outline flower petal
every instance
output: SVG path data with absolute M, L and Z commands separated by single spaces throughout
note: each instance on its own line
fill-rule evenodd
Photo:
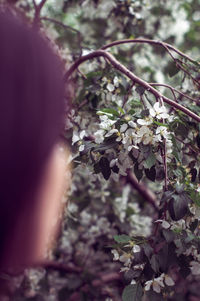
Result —
M 166 285 L 171 286 L 175 285 L 175 284 L 174 280 L 170 277 L 171 276 L 165 275 L 165 281 Z

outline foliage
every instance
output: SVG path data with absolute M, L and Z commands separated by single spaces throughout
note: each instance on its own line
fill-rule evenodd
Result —
M 57 264 L 46 266 L 46 270 L 28 270 L 16 292 L 15 300 L 122 300 L 172 300 L 199 300 L 198 282 L 200 278 L 200 248 L 199 231 L 200 189 L 199 185 L 200 173 L 199 155 L 200 143 L 200 114 L 199 79 L 200 69 L 198 48 L 200 19 L 198 0 L 141 1 L 131 0 L 102 0 L 28 1 L 16 1 L 16 7 L 48 35 L 54 48 L 66 63 L 66 72 L 65 77 L 69 91 L 73 95 L 72 108 L 67 117 L 64 136 L 71 145 L 73 168 L 73 181 L 69 197 L 70 201 L 60 240 L 53 257 Z M 116 40 L 120 41 L 114 46 L 104 46 Z

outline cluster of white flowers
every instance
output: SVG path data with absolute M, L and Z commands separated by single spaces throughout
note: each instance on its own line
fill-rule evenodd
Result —
M 130 252 L 123 252 L 123 254 L 120 250 L 120 252 L 116 249 L 114 249 L 110 252 L 112 253 L 114 257 L 113 260 L 115 261 L 119 261 L 123 263 L 125 267 L 121 268 L 121 272 L 123 272 L 129 270 L 132 263 L 132 261 L 134 258 L 134 254 L 139 252 L 141 251 L 141 247 L 140 246 L 136 244 L 131 244 L 131 241 L 130 244 L 124 247 L 128 247 L 132 246 L 132 248 Z M 143 269 L 144 265 L 145 264 L 139 264 L 141 265 L 136 265 L 136 268 L 134 269 Z
M 101 104 L 102 104 L 109 101 L 115 102 L 117 105 L 121 107 L 122 105 L 122 98 L 119 94 L 120 91 L 119 86 L 119 85 L 122 81 L 120 77 L 116 76 L 111 80 L 104 76 L 102 79 L 101 84 L 101 90 L 99 94 L 100 94 L 102 100 Z
M 114 117 L 110 112 L 100 116 L 100 129 L 94 134 L 95 138 L 95 142 L 99 144 L 103 142 L 105 138 L 110 137 L 115 134 L 116 138 L 116 142 L 121 142 L 125 150 L 129 152 L 130 151 L 138 148 L 138 144 L 142 143 L 145 145 L 151 144 L 152 145 L 156 145 L 165 141 L 166 149 L 166 154 L 167 162 L 170 162 L 172 158 L 172 145 L 171 136 L 166 125 L 159 125 L 156 129 L 154 122 L 155 120 L 162 121 L 167 119 L 169 122 L 173 120 L 173 116 L 170 116 L 167 111 L 166 107 L 158 102 L 156 102 L 153 107 L 150 108 L 149 113 L 150 113 L 148 117 L 141 119 L 139 117 L 135 123 L 133 120 L 126 121 L 119 127 L 121 128 L 116 128 L 116 124 L 119 118 L 112 119 L 109 117 Z M 162 162 L 162 158 L 160 154 L 157 154 L 157 160 Z M 114 163 L 118 165 L 119 161 Z
M 164 289 L 165 285 L 170 286 L 174 286 L 175 284 L 174 280 L 168 275 L 164 273 L 163 273 L 158 277 L 153 279 L 145 282 L 145 291 L 149 291 L 151 287 L 156 293 L 160 293 L 162 289 L 163 287 Z

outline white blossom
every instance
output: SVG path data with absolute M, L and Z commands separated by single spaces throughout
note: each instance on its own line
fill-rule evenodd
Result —
M 137 253 L 141 251 L 141 249 L 139 245 L 134 245 L 132 249 L 133 253 Z
M 154 278 L 154 280 L 150 280 L 145 283 L 145 291 L 149 291 L 152 285 L 153 290 L 157 293 L 160 293 L 161 292 L 161 288 L 164 287 L 163 278 L 164 277 L 159 276 L 161 277 Z
M 126 131 L 128 127 L 128 126 L 125 122 L 124 124 L 120 126 L 120 132 L 122 133 Z
M 137 123 L 141 125 L 149 125 L 153 123 L 153 120 L 151 116 L 149 116 L 143 119 L 137 119 Z
M 164 220 L 158 219 L 160 220 L 156 220 L 155 223 L 161 223 L 162 227 L 165 229 L 169 229 L 171 225 L 170 224 L 170 223 L 165 220 Z
M 119 261 L 124 263 L 124 267 L 125 265 L 126 267 L 130 266 L 131 262 L 131 254 L 127 253 L 122 254 L 119 258 Z
M 160 141 L 161 143 L 162 139 L 163 138 L 168 139 L 170 134 L 167 129 L 167 128 L 163 126 L 159 126 L 156 130 L 156 133 L 158 141 Z
M 96 131 L 94 135 L 95 137 L 95 143 L 99 144 L 103 142 L 104 141 L 104 137 L 105 131 L 101 129 L 97 131 Z
M 128 122 L 128 123 L 130 127 L 135 128 L 137 128 L 137 124 L 131 120 Z
M 107 117 L 109 116 L 103 115 L 101 116 L 100 117 L 101 121 L 100 126 L 100 128 L 106 130 L 110 130 L 110 129 L 116 122 L 116 120 L 112 120 Z
M 175 285 L 175 283 L 173 279 L 168 275 L 165 275 L 164 278 L 165 284 L 169 286 L 171 286 Z
M 110 83 L 108 83 L 106 87 L 107 88 L 109 92 L 113 92 L 115 89 L 114 85 Z
M 116 165 L 117 161 L 118 163 L 118 158 L 114 158 L 116 159 L 112 159 L 110 162 L 110 166 L 111 168 Z
M 165 119 L 169 118 L 169 113 L 168 115 L 167 110 L 165 106 L 163 104 L 161 107 L 159 102 L 156 102 L 153 107 L 154 108 L 150 108 L 150 114 L 152 117 L 156 117 L 158 119 Z
M 80 139 L 81 141 L 84 137 L 85 135 L 86 137 L 86 132 L 87 131 L 83 130 L 79 133 L 76 131 L 73 132 L 72 143 L 72 145 L 79 141 Z
M 129 128 L 124 134 L 122 137 L 123 137 L 122 142 L 126 150 L 130 151 L 133 147 L 134 147 L 138 148 L 137 147 L 134 142 L 134 140 L 135 140 L 137 136 L 135 132 L 132 128 Z
M 137 143 L 144 142 L 142 143 L 146 145 L 152 143 L 153 141 L 154 135 L 153 137 L 153 132 L 146 126 L 142 126 L 137 132 Z
M 119 254 L 117 250 L 116 249 L 112 249 L 114 250 L 111 250 L 111 252 L 114 256 L 113 260 L 115 261 L 119 260 Z
M 120 81 L 118 77 L 116 75 L 113 80 L 113 82 L 115 86 L 115 87 L 119 87 L 119 83 Z
M 105 137 L 109 137 L 113 135 L 114 133 L 118 133 L 118 130 L 116 129 L 111 129 L 105 136 Z
M 192 261 L 191 263 L 190 261 L 191 268 L 190 266 L 191 272 L 194 276 L 195 275 L 200 275 L 200 263 L 196 261 Z
M 152 286 L 153 290 L 157 293 L 160 293 L 162 288 L 164 288 L 166 283 L 167 286 L 172 286 L 176 283 L 174 281 L 169 275 L 162 273 L 159 277 L 155 278 L 152 280 L 147 281 L 145 284 L 145 291 L 149 291 Z

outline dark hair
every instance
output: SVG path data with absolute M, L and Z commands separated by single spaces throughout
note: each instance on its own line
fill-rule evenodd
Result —
M 58 139 L 64 124 L 64 93 L 63 70 L 61 60 L 53 52 L 46 40 L 27 23 L 7 9 L 6 11 L 0 11 L 0 270 L 7 268 L 7 266 L 14 264 L 15 253 L 23 259 L 29 251 L 29 244 L 27 239 L 33 240 L 35 228 L 29 238 L 26 231 L 29 227 L 28 222 L 24 217 L 33 210 L 36 201 L 34 198 L 45 164 L 50 153 Z M 17 223 L 23 230 L 23 234 L 19 237 L 14 236 Z M 13 244 L 15 247 L 13 251 Z

